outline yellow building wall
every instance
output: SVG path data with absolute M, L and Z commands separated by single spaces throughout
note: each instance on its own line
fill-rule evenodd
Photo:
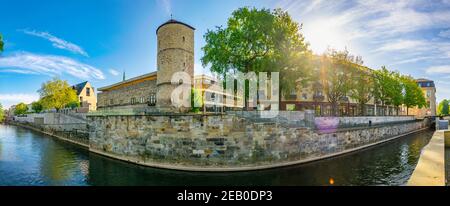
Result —
M 89 111 L 95 111 L 97 108 L 97 98 L 96 93 L 89 81 L 78 96 L 78 98 L 80 101 L 80 107 L 83 108 L 88 108 Z M 88 97 L 87 91 L 88 87 L 90 90 L 90 94 Z

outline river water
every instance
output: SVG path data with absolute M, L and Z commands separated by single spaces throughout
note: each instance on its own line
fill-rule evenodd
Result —
M 411 175 L 418 161 L 422 149 L 432 137 L 433 131 L 425 131 L 402 137 L 396 140 L 360 151 L 328 159 L 300 165 L 259 171 L 224 173 L 207 173 L 175 171 L 138 166 L 91 153 L 79 147 L 30 130 L 14 126 L 0 124 L 0 185 L 152 185 L 156 186 L 177 185 L 244 185 L 248 186 L 285 185 L 404 185 Z

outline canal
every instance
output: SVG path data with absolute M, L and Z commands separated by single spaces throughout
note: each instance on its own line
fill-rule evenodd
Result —
M 176 171 L 143 167 L 111 159 L 91 153 L 77 146 L 19 127 L 0 124 L 0 185 L 152 185 L 156 186 L 175 185 L 256 185 L 329 185 L 331 181 L 335 185 L 405 185 L 411 175 L 418 161 L 422 149 L 432 137 L 433 131 L 425 131 L 406 136 L 393 141 L 360 151 L 337 157 L 301 165 L 260 171 L 225 173 L 199 173 Z

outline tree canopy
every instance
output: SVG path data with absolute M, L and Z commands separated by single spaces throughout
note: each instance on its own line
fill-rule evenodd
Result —
M 37 91 L 40 93 L 40 101 L 45 109 L 50 109 L 55 108 L 53 109 L 59 110 L 63 108 L 67 105 L 72 102 L 77 102 L 79 101 L 75 90 L 70 87 L 67 81 L 58 79 L 59 78 L 54 78 L 54 79 L 46 82 L 42 84 L 41 89 Z
M 449 107 L 450 101 L 446 99 L 443 100 L 439 103 L 438 108 L 437 114 L 441 116 L 445 116 L 450 114 Z
M 301 77 L 306 75 L 309 69 L 304 68 L 309 65 L 309 57 L 312 55 L 302 34 L 300 33 L 301 25 L 291 19 L 289 14 L 279 9 L 274 10 L 250 8 L 244 7 L 234 11 L 228 21 L 226 27 L 218 27 L 214 30 L 208 30 L 204 37 L 207 44 L 202 48 L 204 55 L 201 59 L 203 66 L 211 65 L 211 71 L 222 76 L 235 73 L 237 71 L 246 73 L 249 72 L 280 72 L 280 78 L 284 80 L 280 82 L 281 91 L 287 93 L 296 86 L 296 81 Z
M 354 85 L 352 74 L 353 75 L 358 66 L 362 64 L 362 61 L 360 57 L 355 58 L 354 56 L 350 55 L 347 50 L 341 51 L 334 50 L 330 49 L 324 54 L 324 58 L 321 62 L 321 77 L 322 77 L 321 81 L 324 87 L 324 90 L 332 107 L 332 115 L 338 115 L 338 104 L 342 101 L 348 101 L 348 96 Z
M 24 103 L 20 103 L 16 105 L 14 110 L 14 114 L 17 115 L 21 115 L 26 114 L 28 110 L 28 106 Z
M 356 101 L 359 105 L 359 115 L 366 115 L 365 105 L 373 98 L 374 94 L 374 81 L 370 72 L 372 72 L 367 68 L 366 68 L 361 65 L 356 64 L 354 70 L 352 74 L 352 89 L 351 87 L 349 96 Z
M 409 114 L 409 108 L 416 106 L 419 108 L 421 108 L 427 105 L 427 103 L 422 90 L 418 85 L 417 83 L 412 77 L 408 76 L 402 76 L 401 79 L 403 86 L 404 90 L 403 91 L 403 99 L 402 103 L 406 106 L 407 110 L 407 114 Z
M 39 101 L 34 101 L 36 102 L 32 102 L 32 109 L 34 112 L 39 113 L 44 109 L 42 103 Z

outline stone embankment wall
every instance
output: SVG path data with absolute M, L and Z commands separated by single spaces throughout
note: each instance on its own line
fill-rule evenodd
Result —
M 259 119 L 237 114 L 217 115 L 145 115 L 87 116 L 90 123 L 90 150 L 99 153 L 112 157 L 145 165 L 173 169 L 204 171 L 226 171 L 260 169 L 301 163 L 333 156 L 390 140 L 400 135 L 406 134 L 426 127 L 425 122 L 398 117 L 399 121 L 393 121 L 389 124 L 382 124 L 356 129 L 336 129 L 330 132 L 324 132 L 312 125 L 324 120 L 311 119 L 305 114 L 294 115 L 301 119 L 294 124 L 287 124 L 286 120 L 292 119 L 292 112 L 286 119 L 284 114 L 274 119 Z
M 324 121 L 332 119 L 336 122 L 340 128 L 348 127 L 363 126 L 367 126 L 370 124 L 374 125 L 385 124 L 400 122 L 412 121 L 416 120 L 414 116 L 361 116 L 357 117 L 316 117 L 316 122 L 319 121 Z
M 81 114 L 49 113 L 38 113 L 34 114 L 28 114 L 21 116 L 15 116 L 14 121 L 21 123 L 26 123 L 40 126 L 45 128 L 52 129 L 56 131 L 71 131 L 76 130 L 83 131 L 87 131 L 86 114 Z
M 86 114 L 57 113 L 40 113 L 38 114 L 29 114 L 21 116 L 15 116 L 13 120 L 9 123 L 13 124 L 31 129 L 51 136 L 83 146 L 88 147 L 89 145 L 89 139 L 88 126 L 86 116 Z

